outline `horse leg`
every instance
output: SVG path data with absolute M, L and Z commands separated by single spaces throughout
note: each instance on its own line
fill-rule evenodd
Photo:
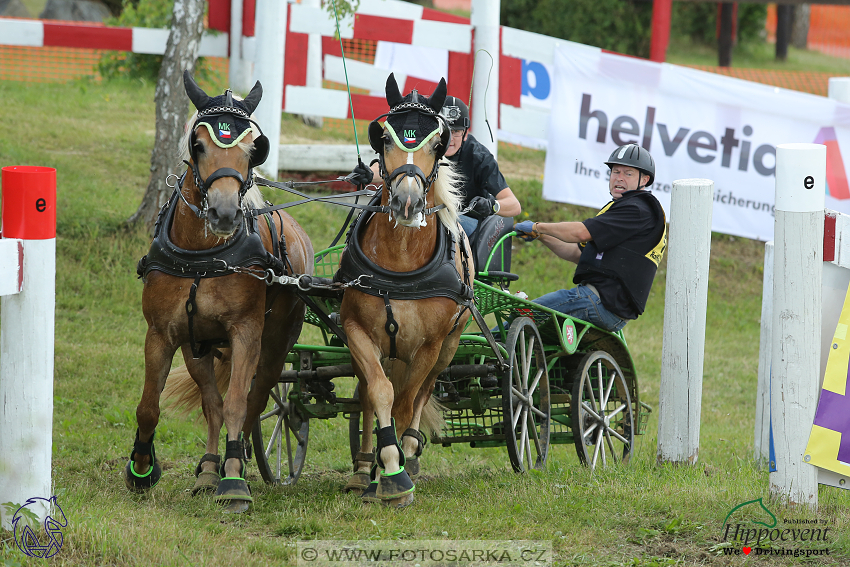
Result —
M 227 512 L 246 512 L 253 500 L 245 478 L 245 464 L 247 460 L 247 450 L 249 446 L 244 439 L 242 429 L 247 415 L 247 398 L 252 378 L 256 369 L 259 358 L 260 333 L 251 331 L 250 325 L 240 328 L 241 333 L 234 333 L 229 338 L 232 350 L 232 366 L 230 383 L 223 407 L 224 422 L 227 430 L 226 449 L 223 461 L 221 481 L 216 492 L 215 500 L 227 504 Z
M 202 409 L 207 425 L 208 433 L 205 452 L 195 470 L 196 481 L 192 489 L 192 494 L 196 496 L 199 492 L 216 490 L 221 478 L 219 470 L 221 459 L 218 453 L 219 436 L 223 421 L 223 401 L 217 389 L 213 354 L 208 354 L 200 359 L 193 359 L 191 349 L 188 345 L 183 345 L 182 352 L 187 370 L 192 377 L 201 392 Z
M 353 492 L 360 496 L 368 488 L 371 481 L 370 473 L 375 461 L 375 455 L 373 442 L 374 410 L 371 404 L 366 381 L 360 381 L 359 386 L 359 398 L 361 409 L 362 428 L 360 448 L 353 460 L 354 471 L 343 489 L 344 492 Z M 364 375 L 357 369 L 355 375 Z
M 358 377 L 367 387 L 361 389 L 366 395 L 361 394 L 361 399 L 368 398 L 368 404 L 374 409 L 379 425 L 377 438 L 376 457 L 377 465 L 381 471 L 374 467 L 370 485 L 361 496 L 364 502 L 380 502 L 393 506 L 405 506 L 413 502 L 413 494 L 415 487 L 403 467 L 403 454 L 396 435 L 392 414 L 394 396 L 392 384 L 386 376 L 380 363 L 380 352 L 369 336 L 360 325 L 354 323 L 345 325 L 354 368 L 359 370 Z
M 412 479 L 416 479 L 420 473 L 420 463 L 419 459 L 424 449 L 426 441 L 420 430 L 420 424 L 422 413 L 432 394 L 438 373 L 432 370 L 417 394 L 414 404 L 413 416 L 409 426 L 402 435 L 402 445 L 405 456 L 405 467 Z
M 156 457 L 153 443 L 155 430 L 160 416 L 159 398 L 167 377 L 176 347 L 172 345 L 161 335 L 148 327 L 145 344 L 145 383 L 142 396 L 136 412 L 138 428 L 130 458 L 125 468 L 125 484 L 130 491 L 142 492 L 154 487 L 161 477 L 161 469 Z

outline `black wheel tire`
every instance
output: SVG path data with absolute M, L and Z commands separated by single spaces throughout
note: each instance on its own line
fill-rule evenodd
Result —
M 277 385 L 272 389 L 269 410 L 261 415 L 254 424 L 251 437 L 257 466 L 262 477 L 266 483 L 275 484 L 291 485 L 296 483 L 304 465 L 309 435 L 309 419 L 301 417 L 290 403 L 287 397 L 292 384 L 284 383 Z M 287 467 L 283 468 L 284 459 Z
M 577 453 L 580 461 L 593 469 L 598 465 L 607 466 L 610 460 L 614 463 L 629 463 L 634 445 L 634 417 L 628 385 L 619 366 L 612 356 L 602 350 L 586 354 L 574 375 L 571 406 L 572 427 Z
M 533 320 L 524 316 L 513 321 L 506 342 L 510 367 L 502 381 L 503 414 L 506 445 L 511 464 L 516 472 L 523 472 L 531 468 L 540 470 L 545 467 L 549 451 L 551 412 L 549 380 L 545 354 L 539 332 Z

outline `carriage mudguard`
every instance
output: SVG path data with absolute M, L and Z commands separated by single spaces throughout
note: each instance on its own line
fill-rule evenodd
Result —
M 339 269 L 333 280 L 349 283 L 365 275 L 362 284 L 355 286 L 357 290 L 370 295 L 382 297 L 386 295 L 392 300 L 415 300 L 436 297 L 447 297 L 462 305 L 468 306 L 472 304 L 473 290 L 471 286 L 465 284 L 455 265 L 455 241 L 447 229 L 439 222 L 434 254 L 430 261 L 423 267 L 410 272 L 395 272 L 384 269 L 368 259 L 359 244 L 359 235 L 366 225 L 368 215 L 361 213 L 348 236 L 348 243 L 341 256 Z
M 156 221 L 154 237 L 148 254 L 139 261 L 136 272 L 143 280 L 151 270 L 157 270 L 174 276 L 187 278 L 224 276 L 234 273 L 230 268 L 239 267 L 260 266 L 264 270 L 270 269 L 279 275 L 285 273 L 283 261 L 266 250 L 257 229 L 256 218 L 246 214 L 246 220 L 224 244 L 213 248 L 202 250 L 186 250 L 178 247 L 170 240 L 169 233 L 176 208 L 178 194 L 176 189 L 168 202 L 161 210 Z

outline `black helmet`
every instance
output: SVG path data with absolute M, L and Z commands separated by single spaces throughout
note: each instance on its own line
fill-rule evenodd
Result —
M 449 126 L 452 130 L 468 129 L 470 126 L 469 110 L 466 104 L 459 98 L 452 96 L 446 96 L 445 101 L 439 113 L 446 119 Z
M 634 143 L 617 147 L 605 163 L 610 169 L 615 165 L 622 165 L 634 168 L 645 174 L 649 175 L 649 179 L 646 185 L 648 187 L 654 182 L 655 174 L 655 164 L 653 158 L 647 150 Z

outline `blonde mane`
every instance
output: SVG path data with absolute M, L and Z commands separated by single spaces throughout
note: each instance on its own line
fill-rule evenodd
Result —
M 184 125 L 184 131 L 179 143 L 180 150 L 179 159 L 187 161 L 191 159 L 189 152 L 189 142 L 192 132 L 192 127 L 197 119 L 198 115 L 197 109 Z M 243 201 L 243 207 L 260 208 L 265 204 L 261 193 L 256 185 L 253 185 L 247 192 Z M 238 142 L 237 147 L 245 152 L 250 158 L 254 149 L 254 144 L 251 140 L 250 142 Z M 257 138 L 262 134 L 253 122 L 251 124 L 252 140 Z M 243 100 L 239 97 L 234 95 L 234 99 L 239 100 Z M 256 173 L 252 174 L 256 177 Z
M 458 212 L 462 202 L 461 186 L 462 176 L 456 169 L 454 164 L 444 156 L 440 162 L 439 171 L 432 185 L 435 198 L 435 204 L 444 204 L 445 208 L 437 212 L 438 218 L 455 238 L 459 236 Z

